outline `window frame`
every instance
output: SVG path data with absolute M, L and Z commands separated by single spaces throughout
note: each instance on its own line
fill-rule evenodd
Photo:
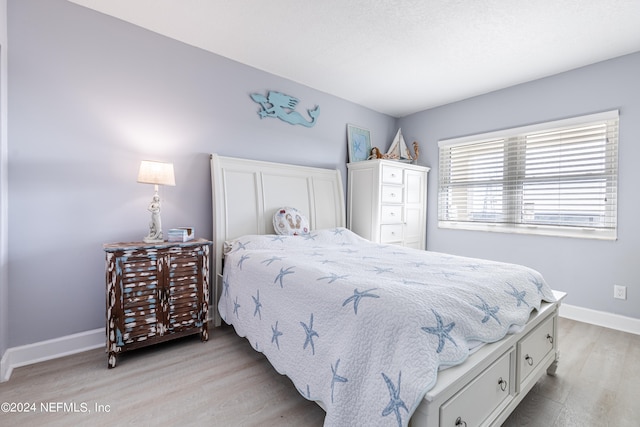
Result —
M 500 232 L 613 240 L 617 240 L 617 198 L 618 176 L 619 116 L 618 109 L 605 112 L 530 125 L 439 141 L 438 227 L 444 229 L 456 229 Z M 516 144 L 526 144 L 526 137 L 535 134 L 577 128 L 598 123 L 607 125 L 603 158 L 604 166 L 601 178 L 605 183 L 606 198 L 600 207 L 603 211 L 604 225 L 595 227 L 563 224 L 532 224 L 526 222 L 524 195 L 524 186 L 531 183 L 531 178 L 526 178 L 526 162 L 523 158 L 527 152 L 526 146 L 516 146 Z M 470 183 L 466 186 L 452 183 L 451 176 L 459 173 L 461 169 L 452 169 L 450 161 L 452 154 L 452 149 L 470 147 L 474 145 L 479 147 L 492 142 L 496 144 L 496 153 L 493 160 L 502 163 L 501 175 L 496 171 L 492 179 L 487 179 L 500 190 L 495 193 L 500 194 L 499 207 L 493 218 L 484 211 L 478 219 L 471 219 L 463 214 L 456 218 L 456 213 L 451 214 L 450 210 L 455 211 L 456 205 L 451 201 L 456 188 L 460 188 L 465 195 L 475 187 L 477 183 Z M 581 180 L 573 178 L 570 173 L 558 175 L 551 183 L 560 185 L 572 180 L 580 184 Z M 472 168 L 468 169 L 479 174 L 481 170 Z M 464 208 L 468 211 L 469 205 L 463 203 Z M 499 145 L 503 143 L 501 155 Z M 565 212 L 560 210 L 557 214 Z

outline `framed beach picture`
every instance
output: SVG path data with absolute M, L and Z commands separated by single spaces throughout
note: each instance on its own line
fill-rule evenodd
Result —
M 355 162 L 365 160 L 367 160 L 371 151 L 371 140 L 370 131 L 366 129 L 353 125 L 347 123 L 348 143 L 348 150 L 349 162 Z

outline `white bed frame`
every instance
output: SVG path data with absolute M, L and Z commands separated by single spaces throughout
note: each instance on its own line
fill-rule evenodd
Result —
M 500 426 L 544 373 L 555 374 L 558 358 L 557 319 L 560 302 L 566 294 L 555 292 L 558 303 L 544 303 L 539 311 L 533 312 L 524 330 L 517 334 L 510 335 L 496 343 L 484 345 L 462 364 L 440 372 L 435 387 L 428 391 L 424 399 L 416 409 L 410 422 L 412 427 L 477 426 Z M 211 154 L 211 170 L 213 197 L 214 262 L 213 299 L 216 327 L 222 323 L 217 308 L 221 287 L 224 241 L 248 234 L 273 234 L 272 216 L 278 208 L 288 206 L 302 210 L 308 216 L 311 229 L 331 228 L 345 225 L 345 204 L 341 173 L 335 170 L 226 157 Z

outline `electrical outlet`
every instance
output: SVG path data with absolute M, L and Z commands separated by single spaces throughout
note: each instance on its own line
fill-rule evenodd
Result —
M 614 285 L 614 298 L 619 299 L 626 300 L 626 286 L 618 285 Z

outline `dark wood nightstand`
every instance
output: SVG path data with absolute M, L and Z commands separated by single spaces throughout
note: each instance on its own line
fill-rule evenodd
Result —
M 197 333 L 204 342 L 208 339 L 207 317 L 209 300 L 209 253 L 212 242 L 202 239 L 185 242 L 144 243 L 140 242 L 104 244 L 106 255 L 106 341 L 109 368 L 115 367 L 118 353 Z

